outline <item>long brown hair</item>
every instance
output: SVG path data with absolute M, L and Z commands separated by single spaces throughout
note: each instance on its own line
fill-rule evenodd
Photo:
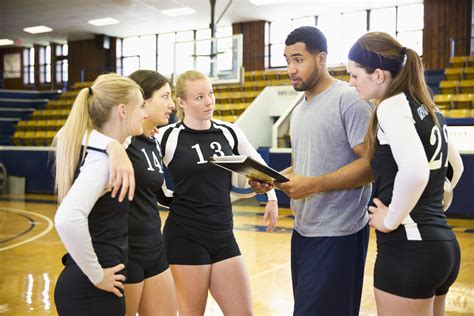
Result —
M 364 49 L 374 52 L 386 58 L 393 59 L 400 58 L 400 54 L 406 54 L 405 63 L 398 72 L 390 72 L 393 79 L 382 99 L 378 101 L 370 120 L 368 130 L 365 139 L 366 151 L 366 155 L 370 160 L 373 156 L 375 147 L 378 122 L 376 113 L 378 105 L 384 100 L 404 92 L 410 96 L 417 102 L 424 105 L 435 122 L 439 124 L 435 114 L 435 105 L 432 99 L 424 77 L 424 67 L 418 54 L 412 49 L 403 47 L 400 43 L 389 34 L 381 32 L 371 32 L 360 37 L 357 41 Z M 368 73 L 373 73 L 375 69 L 366 67 L 363 65 L 358 65 Z
M 55 185 L 58 195 L 58 200 L 60 203 L 71 187 L 74 179 L 74 175 L 80 159 L 81 144 L 84 135 L 90 133 L 93 128 L 100 128 L 108 121 L 111 115 L 112 108 L 119 104 L 129 104 L 130 99 L 136 91 L 141 91 L 141 88 L 132 80 L 126 77 L 115 74 L 105 74 L 99 76 L 91 87 L 82 89 L 79 93 L 75 100 L 70 113 L 64 125 L 57 134 L 53 142 L 53 146 L 56 146 L 55 176 Z

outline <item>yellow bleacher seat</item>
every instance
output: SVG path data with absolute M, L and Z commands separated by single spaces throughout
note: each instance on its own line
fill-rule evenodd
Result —
M 463 76 L 464 68 L 445 68 L 445 72 L 444 72 L 446 80 L 451 80 L 451 81 L 455 80 L 459 80 L 463 79 Z
M 255 70 L 253 71 L 245 71 L 244 76 L 244 77 L 246 81 L 265 80 L 265 70 Z
M 243 86 L 245 91 L 250 90 L 263 90 L 266 86 L 270 85 L 269 82 L 270 81 L 262 80 L 260 81 L 246 81 Z
M 449 117 L 449 111 L 451 110 L 447 109 L 440 109 L 440 111 L 444 117 Z
M 468 61 L 468 57 L 466 56 L 451 56 L 449 60 L 450 67 L 455 68 L 461 67 L 465 67 L 466 66 Z
M 449 94 L 439 94 L 434 96 L 434 101 L 440 110 L 444 109 L 448 109 L 453 107 L 453 95 Z
M 472 56 L 468 56 L 468 66 L 472 67 L 470 66 L 474 67 L 474 55 L 470 55 Z
M 459 81 L 455 80 L 449 80 L 451 81 L 445 80 L 441 81 L 440 82 L 440 90 L 441 94 L 456 94 L 458 93 Z
M 23 145 L 28 146 L 33 146 L 34 144 L 33 140 L 36 132 L 34 131 L 29 131 L 25 132 L 25 133 L 22 141 Z
M 28 122 L 27 120 L 21 120 L 17 123 L 16 127 L 16 131 L 25 131 L 27 126 Z
M 472 107 L 473 99 L 473 95 L 471 94 L 458 94 L 453 96 L 453 104 L 455 109 L 471 109 Z
M 328 69 L 330 74 L 333 76 L 341 76 L 348 75 L 347 70 L 348 69 L 344 66 L 338 66 L 334 67 L 331 67 Z
M 31 119 L 27 121 L 26 120 L 25 130 L 28 131 L 32 131 L 36 130 L 36 127 L 39 120 L 35 119 Z
M 24 131 L 16 131 L 13 136 L 12 139 L 13 144 L 17 146 L 23 145 L 23 140 L 25 133 Z
M 45 146 L 46 144 L 45 137 L 46 139 L 46 131 L 44 130 L 42 131 L 36 131 L 33 137 L 33 144 L 36 146 Z
M 349 82 L 350 78 L 350 76 L 348 75 L 338 75 L 334 77 L 337 79 L 343 81 Z
M 464 69 L 464 78 L 468 80 L 473 80 L 474 78 L 474 67 L 467 67 L 465 68 Z
M 459 86 L 460 93 L 464 94 L 469 93 L 474 93 L 474 80 L 461 80 Z
M 46 146 L 52 145 L 51 144 L 57 132 L 55 131 L 47 131 L 46 134 L 45 138 L 46 144 Z
M 76 98 L 77 94 L 78 96 L 79 91 L 78 91 L 70 90 L 72 91 L 67 91 L 63 93 L 60 97 L 62 100 L 67 99 L 72 99 Z
M 229 122 L 233 123 L 234 122 L 237 120 L 238 116 L 236 115 L 225 115 L 224 117 L 223 115 L 223 120 Z
M 288 78 L 283 78 L 275 80 L 271 80 L 271 85 L 274 86 L 280 86 L 291 85 L 290 79 L 287 77 Z
M 231 109 L 233 114 L 235 115 L 239 115 L 243 113 L 248 106 L 248 104 L 246 103 L 237 103 L 235 104 L 231 104 Z
M 471 110 L 467 109 L 453 109 L 448 111 L 448 117 L 455 118 L 463 118 L 470 117 L 471 115 Z
M 93 82 L 75 82 L 73 86 L 73 89 L 76 90 L 80 90 L 84 88 L 89 87 L 93 85 Z
M 35 125 L 34 130 L 39 131 L 45 131 L 46 129 L 47 124 L 47 120 L 38 120 Z
M 46 123 L 45 130 L 48 131 L 55 131 L 59 129 L 58 125 L 59 125 L 58 120 L 47 120 Z

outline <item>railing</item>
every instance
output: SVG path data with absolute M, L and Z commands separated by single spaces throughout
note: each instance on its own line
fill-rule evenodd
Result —
M 470 53 L 471 55 L 474 54 L 474 37 L 471 36 L 470 38 L 457 38 L 451 37 L 450 40 L 450 57 L 456 56 L 456 45 L 460 42 L 470 40 Z

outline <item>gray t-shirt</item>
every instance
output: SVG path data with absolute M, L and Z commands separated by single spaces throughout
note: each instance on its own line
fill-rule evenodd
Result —
M 294 110 L 292 114 L 290 131 L 292 148 L 293 170 L 296 174 L 307 176 L 316 176 L 332 172 L 359 158 L 351 149 L 364 141 L 372 108 L 369 102 L 361 100 L 354 89 L 350 88 L 346 82 L 336 81 L 332 86 L 316 96 L 308 103 L 305 98 Z M 366 208 L 370 198 L 371 190 L 371 185 L 367 185 L 361 188 L 312 194 L 303 199 L 291 200 L 291 207 L 295 215 L 295 228 L 297 232 L 306 237 L 341 236 L 353 234 L 362 229 L 368 222 Z

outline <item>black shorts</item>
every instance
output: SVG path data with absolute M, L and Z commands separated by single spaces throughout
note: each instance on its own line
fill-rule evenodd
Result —
M 172 221 L 167 220 L 163 230 L 166 256 L 169 264 L 194 265 L 204 265 L 211 264 L 233 257 L 241 255 L 241 253 L 233 233 L 224 238 L 215 240 L 202 238 L 191 234 L 185 231 Z
M 133 284 L 140 283 L 146 279 L 160 274 L 166 270 L 169 266 L 166 258 L 163 251 L 158 258 L 151 260 L 147 261 L 143 261 L 139 260 L 129 257 L 127 265 L 127 278 L 125 282 L 127 284 Z
M 377 256 L 374 271 L 374 287 L 383 291 L 402 297 L 417 299 L 424 299 L 446 294 L 456 279 L 459 272 L 460 264 L 460 250 L 457 239 L 445 241 L 415 241 L 401 240 L 385 242 L 377 245 Z
M 71 264 L 67 264 L 61 273 L 56 284 L 54 295 L 55 303 L 58 315 L 75 316 L 82 316 L 86 315 L 93 316 L 111 315 L 118 316 L 125 315 L 125 302 L 124 297 L 118 297 L 114 294 L 110 292 L 104 291 L 94 286 L 88 278 L 75 263 Z

